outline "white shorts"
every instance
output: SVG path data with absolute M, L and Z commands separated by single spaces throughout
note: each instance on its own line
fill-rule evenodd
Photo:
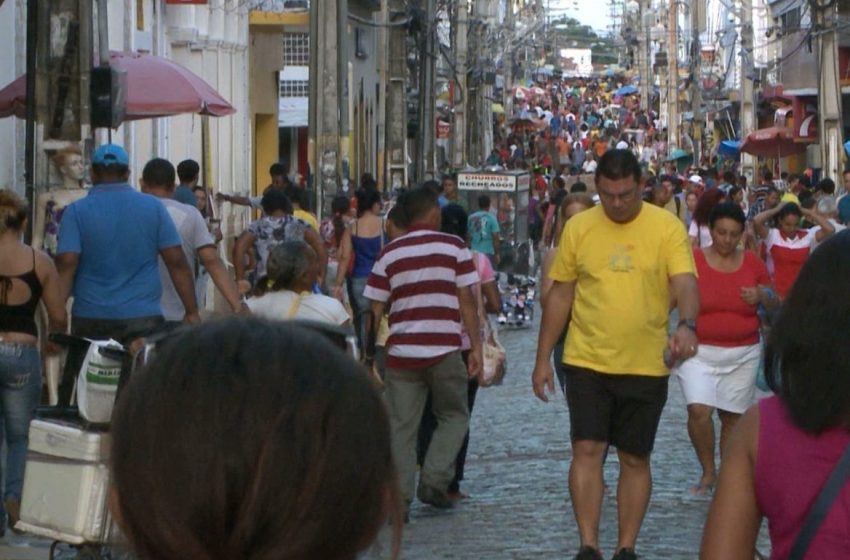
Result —
M 687 404 L 702 404 L 733 413 L 742 414 L 754 403 L 755 383 L 761 352 L 761 344 L 756 344 L 751 346 L 727 347 L 700 345 L 696 356 L 682 363 L 675 372 L 679 379 Z

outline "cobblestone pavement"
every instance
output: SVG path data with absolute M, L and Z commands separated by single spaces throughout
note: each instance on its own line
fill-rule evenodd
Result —
M 532 395 L 530 377 L 536 346 L 537 324 L 530 328 L 503 332 L 502 341 L 508 351 L 509 371 L 503 386 L 481 390 L 473 413 L 470 452 L 462 489 L 472 496 L 453 510 L 445 512 L 417 503 L 413 507 L 410 524 L 406 526 L 403 539 L 402 559 L 476 559 L 499 560 L 530 559 L 571 559 L 578 548 L 578 536 L 568 496 L 567 473 L 570 455 L 568 414 L 562 397 L 543 404 Z M 678 381 L 671 378 L 668 403 L 662 418 L 652 462 L 654 482 L 651 504 L 638 542 L 638 553 L 645 559 L 697 559 L 704 521 L 709 507 L 708 499 L 691 497 L 687 489 L 699 479 L 700 471 L 686 432 L 686 411 Z M 616 502 L 612 492 L 605 499 L 601 525 L 600 544 L 606 559 L 613 555 L 617 537 Z M 616 454 L 612 449 L 605 467 L 605 482 L 615 493 L 618 469 Z M 759 549 L 768 550 L 763 536 Z

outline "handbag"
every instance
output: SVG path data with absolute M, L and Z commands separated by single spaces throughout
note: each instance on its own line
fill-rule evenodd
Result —
M 807 515 L 791 549 L 789 560 L 803 560 L 811 544 L 826 516 L 845 485 L 850 478 L 850 445 L 848 445 L 834 468 Z

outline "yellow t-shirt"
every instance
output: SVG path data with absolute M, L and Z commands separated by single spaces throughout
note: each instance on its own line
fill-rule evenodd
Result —
M 667 341 L 667 327 L 670 303 L 668 278 L 683 273 L 696 273 L 693 255 L 687 234 L 677 217 L 663 209 L 644 203 L 638 217 L 628 224 L 619 224 L 608 219 L 601 205 L 574 216 L 565 227 L 550 274 L 552 280 L 575 283 L 575 297 L 563 361 L 568 364 L 610 374 L 628 374 L 663 376 L 669 373 L 662 360 Z
M 317 220 L 315 216 L 308 212 L 302 209 L 297 209 L 293 211 L 293 216 L 306 222 L 311 226 L 314 230 L 319 231 L 319 225 Z

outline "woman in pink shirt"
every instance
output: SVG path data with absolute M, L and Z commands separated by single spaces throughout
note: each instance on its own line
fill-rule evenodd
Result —
M 850 444 L 850 346 L 847 342 L 847 333 L 850 328 L 850 283 L 836 280 L 850 278 L 850 234 L 850 230 L 836 235 L 818 248 L 804 265 L 771 332 L 765 355 L 765 375 L 776 396 L 762 400 L 741 418 L 727 446 L 715 496 L 706 524 L 700 557 L 704 560 L 752 560 L 762 519 L 767 518 L 771 543 L 771 559 L 787 559 L 815 501 L 838 461 Z M 832 503 L 806 551 L 796 558 L 811 560 L 850 558 L 850 484 L 845 483 Z

